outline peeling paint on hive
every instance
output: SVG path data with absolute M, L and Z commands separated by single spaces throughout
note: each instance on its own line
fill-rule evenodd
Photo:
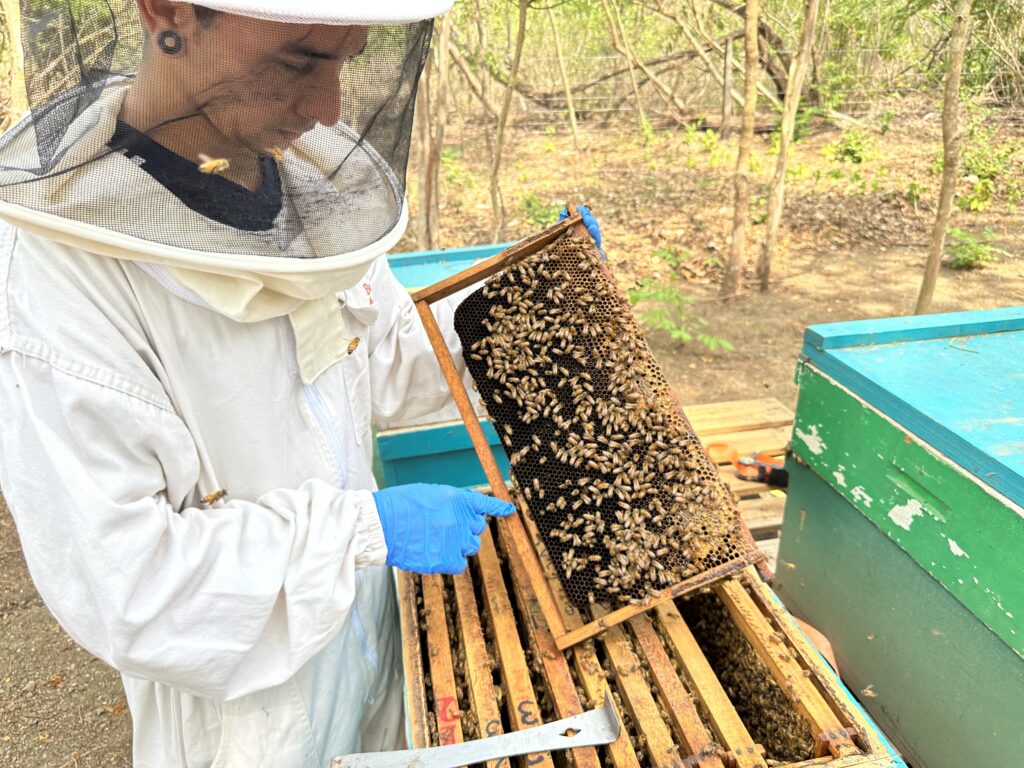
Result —
M 807 433 L 799 428 L 795 428 L 794 432 L 805 444 L 810 451 L 815 455 L 821 455 L 827 447 L 827 446 L 818 434 L 818 425 L 809 425 Z
M 863 486 L 856 486 L 851 490 L 851 494 L 854 500 L 863 503 L 865 506 L 870 507 L 873 499 L 866 491 Z
M 948 538 L 948 544 L 950 549 L 953 554 L 958 557 L 964 557 L 968 558 L 970 557 L 957 543 L 953 538 Z
M 914 518 L 918 516 L 923 516 L 925 510 L 918 500 L 912 498 L 906 505 L 896 505 L 891 508 L 888 516 L 895 524 L 909 532 Z

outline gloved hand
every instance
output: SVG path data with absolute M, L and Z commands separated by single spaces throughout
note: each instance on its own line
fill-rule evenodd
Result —
M 583 223 L 589 233 L 594 241 L 600 255 L 602 259 L 606 259 L 605 253 L 602 249 L 602 237 L 599 225 L 597 219 L 593 215 L 588 207 L 583 205 L 578 205 L 577 208 L 583 217 Z M 558 217 L 559 222 L 567 218 L 569 214 L 567 208 L 563 208 Z
M 388 550 L 386 564 L 405 570 L 423 574 L 458 574 L 466 569 L 466 557 L 477 553 L 480 546 L 480 535 L 486 527 L 486 516 L 505 517 L 515 511 L 512 504 L 474 492 L 449 486 L 417 483 L 383 489 L 373 494 Z

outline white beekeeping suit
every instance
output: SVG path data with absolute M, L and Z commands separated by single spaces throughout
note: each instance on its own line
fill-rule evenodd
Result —
M 370 426 L 437 410 L 449 397 L 408 296 L 391 274 L 383 255 L 405 227 L 404 176 L 416 83 L 429 43 L 431 17 L 448 9 L 449 1 L 350 4 L 313 0 L 217 0 L 217 13 L 164 0 L 113 3 L 106 18 L 91 4 L 81 18 L 26 0 L 23 15 L 32 27 L 25 68 L 33 114 L 0 140 L 0 485 L 15 518 L 30 572 L 45 602 L 73 638 L 122 673 L 134 724 L 135 768 L 301 768 L 326 765 L 331 755 L 400 747 L 404 741 L 399 633 L 388 549 L 374 502 Z

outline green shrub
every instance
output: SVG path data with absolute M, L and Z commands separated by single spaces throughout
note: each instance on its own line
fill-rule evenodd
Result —
M 843 132 L 842 137 L 825 148 L 826 155 L 839 162 L 850 162 L 856 164 L 862 163 L 869 157 L 873 144 L 870 136 L 864 131 L 857 129 L 851 129 Z
M 951 228 L 948 233 L 947 246 L 952 256 L 951 266 L 956 269 L 973 269 L 980 268 L 985 263 L 992 262 L 999 256 L 1006 256 L 1011 255 L 1006 251 L 991 244 L 995 237 L 990 227 L 986 227 L 980 235 L 975 235 L 957 228 Z
M 647 328 L 667 331 L 672 339 L 687 343 L 696 341 L 712 351 L 734 349 L 728 340 L 700 331 L 707 326 L 707 321 L 692 314 L 693 299 L 682 292 L 678 285 L 682 278 L 678 271 L 680 265 L 692 258 L 692 254 L 672 248 L 663 248 L 653 253 L 654 257 L 666 263 L 671 269 L 671 280 L 665 281 L 650 277 L 641 278 L 636 286 L 626 292 L 630 301 L 634 306 L 642 305 L 647 308 L 638 312 L 638 320 Z
M 542 201 L 535 193 L 531 193 L 523 199 L 521 204 L 528 222 L 536 227 L 541 228 L 549 226 L 557 217 L 564 205 L 557 203 L 549 203 Z

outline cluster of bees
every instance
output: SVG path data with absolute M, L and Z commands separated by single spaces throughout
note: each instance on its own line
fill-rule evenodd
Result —
M 714 593 L 702 592 L 676 601 L 678 607 L 707 659 L 714 669 L 736 710 L 754 741 L 764 746 L 766 761 L 769 766 L 801 762 L 814 756 L 814 739 L 810 727 L 793 706 L 788 695 L 775 681 L 770 671 L 758 656 L 730 616 L 726 607 Z
M 592 243 L 568 233 L 552 245 L 489 278 L 483 288 L 465 300 L 456 312 L 456 325 L 470 372 L 508 453 L 519 494 L 541 532 L 563 585 L 574 603 L 642 602 L 653 593 L 737 556 L 742 548 L 733 501 L 679 410 L 623 298 L 602 267 Z

